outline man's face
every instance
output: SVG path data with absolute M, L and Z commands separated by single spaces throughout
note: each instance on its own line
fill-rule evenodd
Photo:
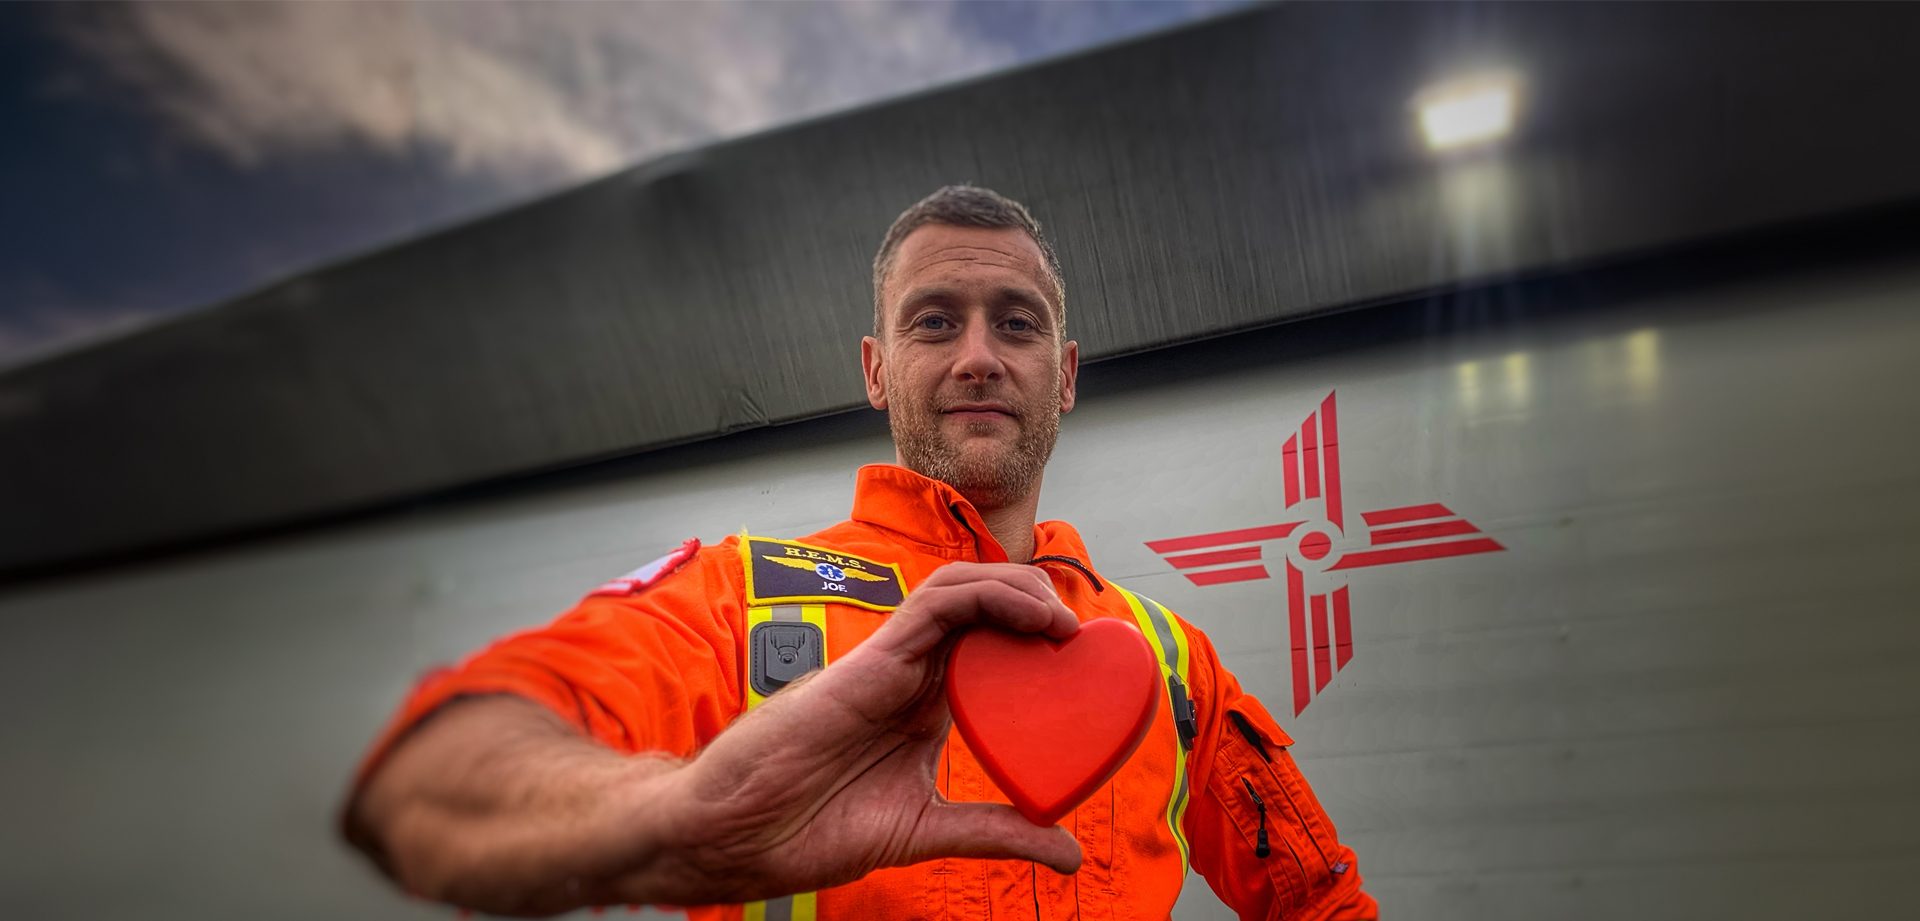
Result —
M 883 338 L 866 337 L 861 348 L 870 405 L 887 411 L 901 465 L 950 484 L 981 509 L 997 508 L 1025 499 L 1035 491 L 1059 430 L 1059 416 L 1073 407 L 1078 343 L 1063 341 L 1042 251 L 1021 229 L 925 225 L 902 241 L 881 291 Z

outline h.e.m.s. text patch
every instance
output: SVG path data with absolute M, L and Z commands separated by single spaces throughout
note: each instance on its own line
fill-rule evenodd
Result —
M 796 542 L 744 536 L 740 540 L 746 579 L 746 601 L 749 606 L 835 602 L 881 611 L 891 611 L 904 599 L 903 579 L 898 566 Z

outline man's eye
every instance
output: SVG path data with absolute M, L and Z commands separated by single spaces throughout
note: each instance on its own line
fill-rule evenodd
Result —
M 1025 318 L 1019 317 L 1011 317 L 1006 321 L 1006 325 L 1009 330 L 1015 332 L 1026 332 L 1034 330 L 1033 324 Z
M 949 328 L 949 321 L 944 317 L 936 315 L 929 315 L 918 320 L 918 327 L 932 331 L 942 331 Z

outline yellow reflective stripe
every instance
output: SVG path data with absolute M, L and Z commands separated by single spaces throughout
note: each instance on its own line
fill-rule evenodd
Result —
M 751 644 L 753 631 L 760 625 L 773 620 L 773 607 L 751 607 L 747 609 L 744 642 Z M 746 710 L 753 710 L 766 700 L 754 687 L 751 679 L 744 671 L 741 676 L 746 697 Z M 742 659 L 747 669 L 751 669 L 752 655 L 750 649 L 748 655 Z M 748 921 L 763 921 L 748 914 Z
M 816 921 L 816 893 L 804 892 L 771 900 L 743 903 L 743 921 Z M 831 648 L 826 641 L 826 611 L 824 603 L 803 605 L 772 605 L 747 608 L 746 631 L 750 641 L 753 629 L 760 624 L 775 620 L 775 609 L 799 607 L 802 621 L 815 625 L 821 632 L 823 665 L 830 660 Z M 747 710 L 752 710 L 764 702 L 766 697 L 754 689 L 751 679 L 743 675 Z M 746 660 L 750 666 L 750 654 Z
M 1179 622 L 1157 603 L 1116 585 L 1129 605 L 1139 627 L 1153 649 L 1164 676 L 1177 677 L 1191 699 L 1189 676 L 1190 661 L 1187 638 Z M 1165 814 L 1169 827 L 1181 853 L 1183 878 L 1190 865 L 1190 847 L 1183 832 L 1183 821 L 1189 800 L 1186 751 L 1180 740 L 1176 725 L 1174 745 L 1175 777 Z M 1167 691 L 1171 717 L 1172 691 L 1170 686 Z
M 817 921 L 816 893 L 807 892 L 768 901 L 747 903 L 743 907 L 743 921 Z

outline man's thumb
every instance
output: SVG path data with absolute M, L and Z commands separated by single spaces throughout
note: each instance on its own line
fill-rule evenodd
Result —
M 938 803 L 923 814 L 914 834 L 906 862 L 912 863 L 944 857 L 1033 860 L 1063 874 L 1071 874 L 1079 868 L 1083 859 L 1079 843 L 1064 828 L 1057 826 L 1043 827 L 1034 825 L 1013 808 L 1002 804 L 972 804 Z

